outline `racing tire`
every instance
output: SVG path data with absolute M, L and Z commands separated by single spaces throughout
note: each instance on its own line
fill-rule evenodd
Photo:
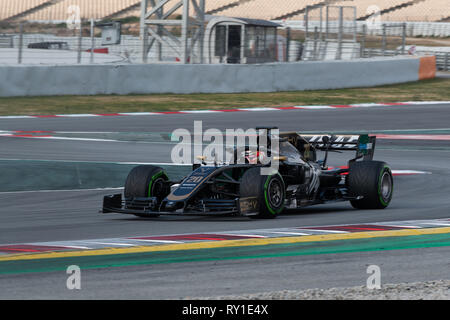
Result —
M 393 177 L 390 167 L 385 162 L 377 161 L 358 161 L 351 164 L 347 180 L 348 191 L 351 196 L 362 196 L 362 199 L 354 200 L 350 201 L 352 206 L 357 209 L 384 209 L 390 204 L 393 193 Z
M 136 167 L 131 170 L 127 177 L 125 184 L 124 190 L 124 194 L 125 198 L 142 197 L 157 197 L 160 202 L 166 195 L 163 186 L 162 181 L 168 181 L 169 179 L 167 175 L 163 169 L 159 167 L 150 165 L 142 165 Z M 142 217 L 145 215 L 135 214 L 135 216 Z
M 261 167 L 249 168 L 242 176 L 240 184 L 240 195 L 242 198 L 247 197 L 257 197 L 259 205 L 259 214 L 250 216 L 251 218 L 268 219 L 276 218 L 284 209 L 285 195 L 285 186 L 282 176 L 277 172 L 270 175 L 261 175 Z

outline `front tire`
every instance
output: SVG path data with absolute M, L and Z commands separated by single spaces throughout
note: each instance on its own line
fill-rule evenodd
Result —
M 377 161 L 358 161 L 351 164 L 347 180 L 348 189 L 351 196 L 362 196 L 362 199 L 350 201 L 352 206 L 357 209 L 384 209 L 390 204 L 393 194 L 393 177 L 390 167 L 385 162 Z
M 124 193 L 125 199 L 135 198 L 140 197 L 144 198 L 151 197 L 157 197 L 159 202 L 168 194 L 164 187 L 165 181 L 169 180 L 167 175 L 163 169 L 159 167 L 150 165 L 142 165 L 136 167 L 131 170 L 125 182 Z M 143 215 L 137 214 L 134 215 L 140 217 Z
M 274 218 L 283 211 L 285 199 L 285 185 L 281 175 L 277 172 L 270 175 L 261 175 L 261 167 L 251 168 L 246 171 L 242 177 L 240 185 L 240 197 L 255 197 L 258 199 L 259 207 L 259 214 L 251 217 L 256 218 L 270 219 Z

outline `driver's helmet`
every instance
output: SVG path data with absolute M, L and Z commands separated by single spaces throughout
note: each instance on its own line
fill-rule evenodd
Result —
M 265 158 L 266 156 L 265 152 L 264 151 L 246 150 L 247 151 L 243 152 L 243 155 L 245 159 L 245 163 L 253 164 L 257 164 L 261 161 L 260 160 Z

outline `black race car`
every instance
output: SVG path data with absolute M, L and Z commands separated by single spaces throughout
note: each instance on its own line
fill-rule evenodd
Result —
M 257 128 L 257 130 L 266 130 L 269 143 L 277 138 L 279 143 L 279 153 L 272 155 L 266 150 L 266 155 L 273 161 L 279 161 L 278 169 L 268 174 L 261 174 L 261 168 L 270 167 L 270 163 L 260 164 L 260 147 L 255 155 L 249 146 L 234 150 L 234 160 L 243 157 L 245 161 L 232 161 L 238 163 L 222 165 L 194 164 L 191 173 L 180 181 L 171 181 L 165 171 L 159 167 L 148 165 L 138 166 L 131 170 L 125 182 L 124 194 L 109 195 L 104 197 L 102 213 L 118 213 L 131 214 L 142 217 L 155 217 L 161 215 L 227 215 L 246 216 L 258 218 L 274 218 L 286 208 L 300 208 L 312 205 L 338 201 L 349 201 L 355 209 L 385 209 L 392 199 L 393 187 L 393 179 L 390 167 L 385 162 L 373 161 L 376 137 L 365 135 L 304 135 L 294 132 L 285 132 L 275 136 L 271 133 L 274 128 Z M 327 166 L 328 152 L 356 151 L 356 156 L 350 160 L 345 167 L 331 168 Z M 319 149 L 325 153 L 323 160 L 316 160 Z

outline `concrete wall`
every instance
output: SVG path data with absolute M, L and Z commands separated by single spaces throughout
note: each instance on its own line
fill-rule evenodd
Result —
M 132 164 L 119 163 L 62 161 L 42 160 L 0 160 L 0 171 L 2 172 L 0 188 L 0 192 L 44 190 L 62 190 L 123 187 L 128 174 L 136 165 Z M 191 171 L 191 166 L 165 165 L 158 165 L 164 169 L 171 179 L 175 181 L 184 177 Z
M 250 65 L 189 65 L 167 64 L 131 65 L 77 65 L 55 66 L 0 66 L 0 96 L 80 95 L 111 94 L 179 93 L 225 93 L 248 92 L 263 92 L 361 87 L 415 81 L 419 79 L 420 57 L 394 57 L 388 58 L 362 59 L 346 61 L 297 62 L 293 63 Z

